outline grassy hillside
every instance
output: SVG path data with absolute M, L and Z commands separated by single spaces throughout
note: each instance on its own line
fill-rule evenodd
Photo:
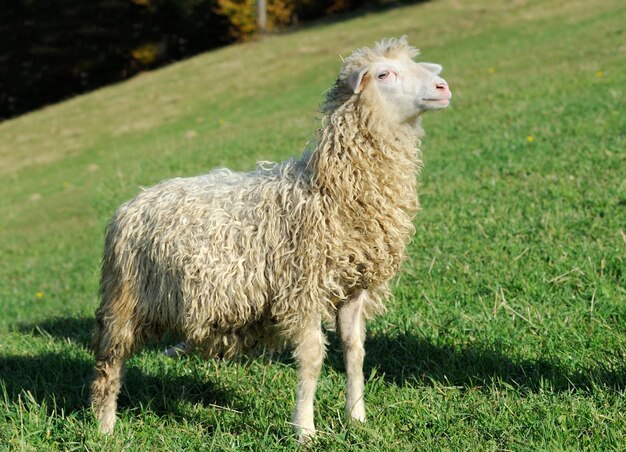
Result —
M 299 153 L 318 125 L 317 107 L 339 70 L 342 55 L 381 38 L 406 34 L 422 51 L 422 59 L 441 63 L 454 95 L 452 108 L 425 117 L 424 163 L 420 190 L 423 209 L 416 221 L 417 233 L 385 316 L 370 323 L 366 360 L 368 424 L 348 427 L 343 420 L 344 373 L 339 347 L 332 333 L 328 361 L 319 385 L 316 418 L 320 449 L 344 450 L 487 449 L 619 449 L 626 443 L 626 59 L 626 6 L 619 0 L 552 2 L 539 0 L 465 2 L 442 0 L 356 17 L 213 52 L 49 108 L 0 124 L 0 442 L 12 449 L 152 449 L 281 450 L 297 446 L 287 423 L 294 403 L 296 372 L 287 355 L 239 362 L 164 359 L 155 348 L 131 359 L 121 397 L 117 433 L 108 439 L 98 436 L 86 402 L 92 361 L 87 345 L 94 312 L 104 225 L 119 204 L 145 186 L 168 177 L 199 174 L 219 165 L 249 170 L 257 160 L 278 160 Z

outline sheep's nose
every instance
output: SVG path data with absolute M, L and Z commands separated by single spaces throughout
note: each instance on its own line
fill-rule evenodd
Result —
M 446 96 L 450 97 L 451 93 L 449 87 L 447 83 L 443 81 L 439 82 L 437 82 L 435 86 L 437 90 L 442 96 Z

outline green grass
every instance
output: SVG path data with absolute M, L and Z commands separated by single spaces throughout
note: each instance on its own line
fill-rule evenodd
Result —
M 423 59 L 441 63 L 454 95 L 452 108 L 425 117 L 424 166 L 420 190 L 423 209 L 416 220 L 417 233 L 385 316 L 369 323 L 366 364 L 368 424 L 348 426 L 343 420 L 344 380 L 342 360 L 336 338 L 330 333 L 329 357 L 319 385 L 316 413 L 319 450 L 493 450 L 623 449 L 626 440 L 626 81 L 626 7 L 621 0 L 573 1 L 464 2 L 440 0 L 368 15 L 219 50 L 25 116 L 0 124 L 0 447 L 18 450 L 197 450 L 277 450 L 297 447 L 288 422 L 294 402 L 296 371 L 287 354 L 240 361 L 167 360 L 153 348 L 131 359 L 120 403 L 116 435 L 100 438 L 87 405 L 92 358 L 87 348 L 95 307 L 104 225 L 118 204 L 136 194 L 139 187 L 173 176 L 198 174 L 218 165 L 250 170 L 256 160 L 279 160 L 300 152 L 318 124 L 317 106 L 336 75 L 343 55 L 385 36 L 408 34 L 411 42 L 423 48 Z

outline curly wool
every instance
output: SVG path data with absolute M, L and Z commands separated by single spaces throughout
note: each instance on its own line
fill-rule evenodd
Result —
M 200 177 L 170 179 L 146 190 L 119 208 L 107 228 L 100 292 L 102 301 L 96 316 L 98 324 L 108 323 L 109 340 L 94 341 L 97 355 L 109 350 L 115 335 L 133 336 L 133 341 L 114 341 L 138 347 L 144 342 L 167 331 L 177 333 L 206 353 L 230 356 L 259 345 L 279 349 L 300 332 L 303 321 L 313 316 L 333 320 L 338 304 L 363 288 L 371 294 L 364 309 L 369 317 L 384 310 L 383 300 L 389 295 L 388 283 L 399 268 L 414 230 L 412 219 L 419 207 L 416 192 L 417 175 L 421 164 L 415 144 L 421 129 L 409 126 L 391 126 L 374 93 L 366 90 L 357 96 L 346 86 L 346 76 L 355 67 L 379 57 L 415 56 L 418 52 L 403 40 L 385 40 L 372 49 L 360 49 L 346 60 L 341 73 L 322 107 L 325 117 L 315 145 L 299 159 L 259 167 L 251 173 L 236 173 L 222 168 Z M 122 357 L 133 351 L 117 348 L 113 352 Z

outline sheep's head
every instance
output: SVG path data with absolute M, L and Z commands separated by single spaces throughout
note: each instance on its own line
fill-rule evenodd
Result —
M 346 59 L 339 77 L 328 97 L 325 110 L 344 102 L 355 95 L 369 99 L 371 103 L 375 103 L 386 110 L 386 114 L 394 123 L 413 123 L 424 111 L 444 108 L 449 105 L 451 94 L 447 82 L 439 76 L 442 66 L 433 63 L 417 62 L 413 60 L 420 52 L 407 44 L 406 36 L 399 39 L 386 39 L 376 44 L 373 49 L 367 48 L 359 49 Z

